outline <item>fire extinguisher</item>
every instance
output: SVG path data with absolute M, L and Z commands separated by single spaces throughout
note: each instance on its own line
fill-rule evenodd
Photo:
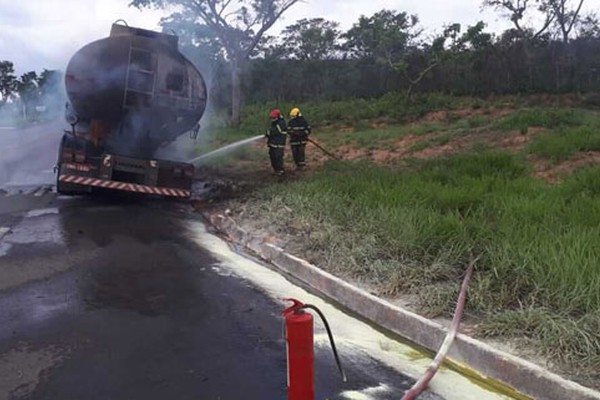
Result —
M 314 338 L 313 315 L 304 311 L 307 309 L 314 310 L 320 317 L 326 329 L 332 348 L 337 366 L 345 383 L 347 380 L 341 364 L 330 327 L 324 315 L 316 306 L 303 303 L 295 299 L 284 299 L 295 303 L 282 312 L 285 322 L 285 333 L 287 349 L 288 400 L 315 400 Z

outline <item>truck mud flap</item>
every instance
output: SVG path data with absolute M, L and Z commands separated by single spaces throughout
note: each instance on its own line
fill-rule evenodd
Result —
M 64 174 L 59 177 L 60 181 L 68 183 L 102 188 L 140 193 L 144 194 L 166 196 L 171 197 L 188 198 L 191 196 L 191 192 L 187 190 L 172 188 L 150 186 L 131 183 L 98 179 L 73 175 Z

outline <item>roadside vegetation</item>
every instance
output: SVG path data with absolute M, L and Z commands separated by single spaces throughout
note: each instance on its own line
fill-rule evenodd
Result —
M 315 138 L 344 158 L 342 162 L 326 161 L 315 148 L 309 148 L 315 171 L 282 184 L 273 181 L 233 205 L 251 227 L 290 239 L 291 249 L 335 274 L 357 281 L 382 296 L 403 297 L 427 316 L 449 316 L 453 309 L 464 268 L 471 253 L 478 257 L 477 270 L 470 289 L 469 322 L 477 335 L 525 341 L 555 364 L 567 368 L 574 374 L 593 375 L 600 367 L 600 271 L 597 250 L 600 246 L 600 169 L 595 155 L 600 153 L 600 112 L 580 107 L 558 108 L 531 98 L 502 98 L 488 101 L 440 96 L 422 97 L 416 105 L 397 110 L 395 116 L 381 121 L 391 97 L 359 104 L 362 119 L 346 118 L 341 112 L 332 124 L 326 117 L 335 115 L 338 104 L 301 105 L 316 129 Z M 272 105 L 257 105 L 244 110 L 250 115 L 262 115 Z M 268 169 L 265 158 L 253 167 Z M 257 154 L 266 151 L 255 146 L 251 151 Z M 382 152 L 386 158 L 372 157 Z M 252 136 L 250 129 L 242 135 Z

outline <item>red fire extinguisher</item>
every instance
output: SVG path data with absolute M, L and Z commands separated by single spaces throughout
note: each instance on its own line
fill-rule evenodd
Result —
M 346 382 L 346 377 L 341 365 L 331 330 L 328 323 L 323 314 L 318 308 L 312 305 L 303 303 L 295 299 L 286 299 L 286 301 L 291 301 L 295 304 L 284 310 L 282 314 L 285 320 L 285 331 L 287 350 L 287 356 L 288 400 L 315 400 L 315 394 L 314 339 L 313 318 L 312 314 L 305 312 L 306 309 L 311 309 L 317 312 L 321 318 L 327 331 L 332 347 L 335 359 L 339 370 L 342 376 L 343 381 Z

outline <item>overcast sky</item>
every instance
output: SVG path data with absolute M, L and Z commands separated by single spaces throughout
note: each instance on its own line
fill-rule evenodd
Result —
M 14 62 L 17 72 L 22 73 L 29 70 L 54 69 L 64 69 L 69 58 L 75 51 L 88 42 L 107 36 L 113 21 L 123 18 L 131 25 L 151 29 L 158 29 L 160 17 L 165 15 L 165 11 L 149 10 L 140 11 L 134 8 L 128 7 L 129 0 L 0 0 L 0 60 L 9 60 Z M 499 16 L 489 11 L 481 12 L 481 0 L 306 0 L 302 3 L 295 5 L 273 29 L 272 34 L 301 18 L 310 17 L 322 17 L 340 22 L 342 29 L 347 29 L 362 15 L 370 15 L 384 8 L 405 11 L 419 15 L 423 27 L 430 31 L 440 30 L 443 25 L 450 22 L 459 22 L 463 24 L 472 24 L 483 19 L 492 30 L 501 30 L 509 26 Z M 586 0 L 586 9 L 600 9 L 600 0 Z

